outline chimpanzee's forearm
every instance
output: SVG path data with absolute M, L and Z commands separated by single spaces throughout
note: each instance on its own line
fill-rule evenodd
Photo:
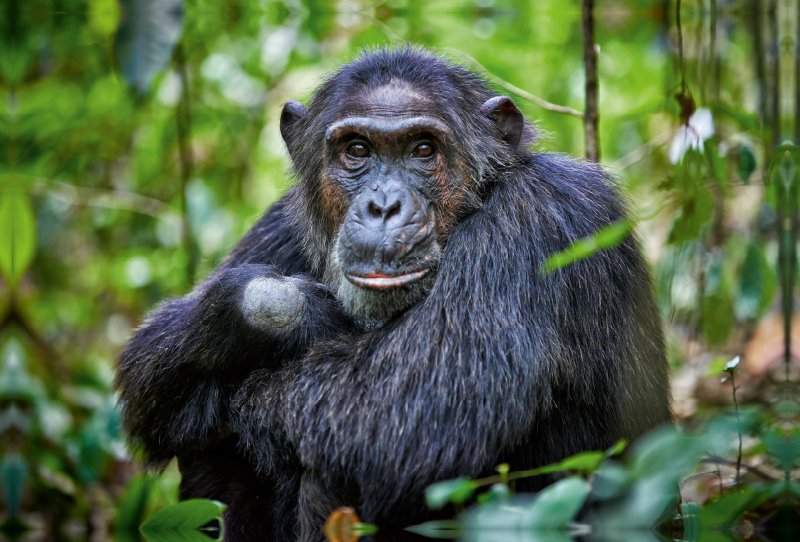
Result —
M 168 301 L 152 311 L 130 341 L 120 358 L 116 387 L 120 391 L 123 425 L 135 445 L 142 449 L 149 464 L 163 464 L 175 455 L 203 447 L 210 442 L 228 434 L 231 395 L 253 370 L 283 366 L 320 338 L 329 338 L 349 329 L 352 324 L 328 290 L 303 274 L 287 278 L 281 271 L 298 272 L 297 250 L 293 249 L 286 221 L 281 221 L 279 203 L 246 235 L 229 260 L 185 297 Z M 272 262 L 276 260 L 281 266 L 253 262 Z

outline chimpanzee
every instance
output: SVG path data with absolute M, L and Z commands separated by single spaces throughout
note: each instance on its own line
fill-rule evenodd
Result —
M 355 506 L 361 519 L 389 530 L 426 519 L 423 489 L 433 482 L 459 476 L 485 476 L 504 461 L 514 469 L 529 469 L 584 450 L 604 449 L 622 437 L 633 439 L 671 417 L 664 340 L 647 270 L 633 234 L 617 246 L 547 274 L 541 267 L 547 257 L 625 217 L 625 204 L 607 174 L 596 165 L 555 154 L 529 151 L 536 133 L 510 98 L 496 94 L 475 74 L 423 49 L 405 47 L 370 50 L 326 79 L 306 106 L 292 100 L 284 106 L 279 125 L 299 181 L 245 236 L 226 261 L 187 296 L 164 303 L 150 314 L 121 356 L 116 384 L 121 393 L 124 428 L 149 465 L 160 466 L 177 455 L 183 478 L 180 497 L 212 497 L 227 503 L 226 524 L 229 539 L 317 540 L 326 517 L 339 506 Z M 517 489 L 538 489 L 545 481 L 535 479 Z

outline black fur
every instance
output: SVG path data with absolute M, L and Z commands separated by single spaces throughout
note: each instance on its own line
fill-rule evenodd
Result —
M 355 506 L 362 521 L 377 523 L 385 531 L 429 518 L 420 498 L 427 484 L 455 476 L 484 476 L 504 461 L 517 471 L 552 462 L 581 451 L 606 448 L 622 437 L 632 439 L 670 418 L 667 368 L 663 336 L 647 270 L 633 235 L 617 246 L 544 276 L 539 267 L 548 256 L 624 217 L 626 208 L 608 176 L 597 166 L 553 154 L 531 152 L 508 144 L 509 139 L 479 108 L 495 95 L 478 77 L 425 52 L 409 48 L 369 52 L 331 77 L 312 98 L 307 114 L 285 128 L 299 183 L 247 234 L 225 263 L 190 295 L 159 306 L 136 333 L 121 358 L 116 387 L 121 391 L 124 427 L 151 464 L 159 465 L 177 455 L 184 475 L 181 496 L 218 498 L 230 505 L 227 515 L 229 540 L 319 538 L 326 515 L 341 505 Z M 443 253 L 435 281 L 424 299 L 379 327 L 367 329 L 352 321 L 320 282 L 337 224 L 326 223 L 319 193 L 321 142 L 327 125 L 352 107 L 347 97 L 391 80 L 406 82 L 437 101 L 455 136 L 454 144 L 467 173 L 459 180 L 470 191 L 453 227 L 442 241 Z M 250 278 L 306 274 L 303 290 L 308 305 L 302 325 L 281 339 L 250 329 L 236 310 Z M 535 489 L 545 482 L 535 480 L 517 489 Z M 523 143 L 533 134 L 526 124 Z

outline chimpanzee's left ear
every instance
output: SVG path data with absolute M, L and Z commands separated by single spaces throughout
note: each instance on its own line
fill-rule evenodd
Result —
M 518 147 L 523 136 L 525 125 L 523 114 L 521 112 L 510 98 L 505 96 L 499 96 L 490 99 L 485 102 L 480 109 L 480 113 L 493 120 L 503 135 L 503 139 L 514 149 Z
M 291 139 L 292 137 L 293 127 L 299 120 L 305 116 L 308 110 L 304 105 L 299 102 L 291 100 L 287 102 L 283 108 L 280 119 L 280 131 L 290 153 L 294 150 Z

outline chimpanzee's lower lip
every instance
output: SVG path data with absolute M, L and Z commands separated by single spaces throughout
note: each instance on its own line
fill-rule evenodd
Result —
M 424 269 L 419 271 L 397 276 L 390 276 L 377 273 L 372 273 L 364 276 L 346 275 L 348 280 L 359 287 L 374 289 L 380 289 L 384 290 L 393 288 L 412 283 L 426 275 L 430 269 Z

